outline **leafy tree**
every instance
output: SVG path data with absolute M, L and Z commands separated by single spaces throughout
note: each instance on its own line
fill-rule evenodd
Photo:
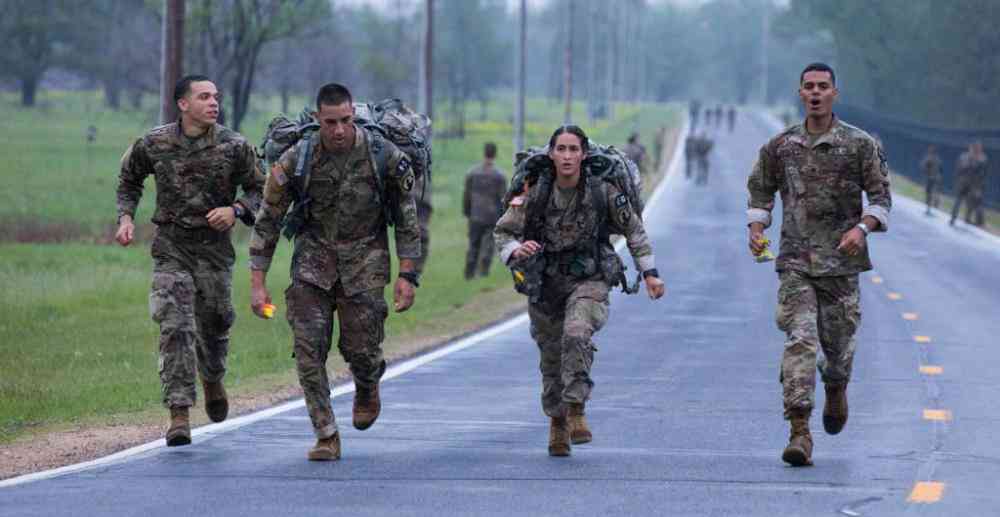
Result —
M 58 64 L 73 32 L 72 12 L 63 2 L 56 0 L 10 0 L 4 3 L 4 14 L 0 18 L 0 36 L 7 46 L 0 54 L 0 76 L 17 80 L 20 84 L 22 106 L 31 106 L 35 104 L 38 87 L 44 73 L 51 67 Z

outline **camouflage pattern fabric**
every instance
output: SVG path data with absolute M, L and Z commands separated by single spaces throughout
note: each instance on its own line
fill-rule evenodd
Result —
M 920 167 L 925 179 L 925 185 L 926 203 L 928 208 L 938 206 L 937 187 L 942 178 L 942 163 L 939 157 L 935 154 L 928 153 L 921 161 Z
M 339 281 L 332 289 L 325 289 L 297 280 L 286 290 L 287 318 L 294 335 L 294 350 L 297 372 L 316 437 L 323 440 L 337 433 L 337 427 L 331 405 L 329 381 L 326 364 L 331 345 L 334 326 L 334 313 L 338 313 L 339 329 L 338 350 L 348 364 L 356 382 L 361 386 L 370 387 L 378 383 L 385 369 L 381 344 L 384 338 L 384 322 L 389 312 L 381 288 L 364 291 L 348 296 Z
M 814 405 L 815 371 L 819 371 L 825 383 L 846 383 L 850 380 L 856 344 L 854 336 L 861 319 L 858 275 L 813 277 L 794 270 L 786 270 L 779 273 L 780 283 L 776 316 L 777 325 L 787 336 L 781 366 L 780 380 L 782 384 L 785 418 L 798 411 L 810 413 Z M 817 359 L 820 348 L 823 354 Z
M 779 257 L 776 261 L 776 270 L 795 270 L 811 276 L 841 276 L 854 274 L 872 269 L 867 247 L 853 257 L 837 250 L 842 236 L 860 222 L 863 216 L 871 216 L 881 223 L 874 231 L 887 231 L 891 201 L 888 167 L 881 149 L 870 135 L 835 118 L 831 130 L 811 142 L 803 124 L 792 126 L 762 147 L 748 181 L 749 199 L 748 220 L 770 226 L 775 192 L 780 191 L 783 208 Z M 869 205 L 863 208 L 862 192 L 867 194 Z
M 247 209 L 243 221 L 252 225 L 253 211 L 259 207 L 264 179 L 258 167 L 253 149 L 242 136 L 218 124 L 198 138 L 190 139 L 181 134 L 179 125 L 174 123 L 155 128 L 132 144 L 122 157 L 117 193 L 118 215 L 134 216 L 143 192 L 143 181 L 152 174 L 156 183 L 156 208 L 152 219 L 157 226 L 150 250 L 154 265 L 149 304 L 151 318 L 159 325 L 159 371 L 164 406 L 176 408 L 193 406 L 196 401 L 196 372 L 206 382 L 220 382 L 225 375 L 230 329 L 235 319 L 231 298 L 232 267 L 235 259 L 229 230 L 219 232 L 209 227 L 205 215 L 214 208 L 230 206 L 237 201 Z M 236 199 L 236 187 L 242 187 L 243 197 Z
M 329 290 L 337 281 L 341 282 L 347 296 L 383 287 L 389 283 L 390 263 L 387 227 L 376 172 L 368 150 L 370 136 L 366 130 L 356 126 L 356 137 L 353 149 L 342 157 L 322 151 L 320 139 L 316 137 L 310 165 L 312 170 L 307 188 L 312 201 L 309 217 L 295 241 L 291 272 L 292 278 Z M 298 158 L 298 145 L 286 151 L 268 176 L 263 200 L 250 241 L 250 269 L 267 271 L 280 236 L 281 222 L 293 199 L 288 186 Z M 385 188 L 395 190 L 400 218 L 394 229 L 397 254 L 400 258 L 417 259 L 421 256 L 420 240 L 421 234 L 415 205 L 411 192 L 415 181 L 406 156 L 389 141 L 384 141 L 390 156 Z
M 487 168 L 483 164 L 470 169 L 466 175 L 463 196 L 463 215 L 472 223 L 492 226 L 496 223 L 502 209 L 502 201 L 507 189 L 507 181 L 502 171 L 494 167 Z
M 564 189 L 556 187 L 547 201 L 537 199 L 534 188 L 526 195 L 515 197 L 495 227 L 494 236 L 503 263 L 507 264 L 524 236 L 527 205 L 534 202 L 547 202 L 541 242 L 546 263 L 542 281 L 544 294 L 540 300 L 528 303 L 532 335 L 539 348 L 543 387 L 542 401 L 544 413 L 553 417 L 563 416 L 566 403 L 587 401 L 594 383 L 589 376 L 595 348 L 591 338 L 607 321 L 609 283 L 592 253 L 584 250 L 594 249 L 595 225 L 599 224 L 594 195 L 606 195 L 608 233 L 624 235 L 630 252 L 641 271 L 656 267 L 653 251 L 639 216 L 633 213 L 626 197 L 614 185 L 588 182 L 582 177 L 578 188 Z
M 972 152 L 966 151 L 960 155 L 956 168 L 957 177 L 956 186 L 956 199 L 953 208 L 951 221 L 954 222 L 960 212 L 961 203 L 966 202 L 966 212 L 965 221 L 971 224 L 982 225 L 984 221 L 984 211 L 982 203 L 988 172 L 988 161 L 986 155 L 975 156 Z
M 470 278 L 474 276 L 478 270 L 480 276 L 487 276 L 489 271 L 494 251 L 494 245 L 493 236 L 494 224 L 486 223 L 469 222 L 468 229 L 468 247 L 466 256 L 465 277 Z
M 529 304 L 530 332 L 540 351 L 540 368 L 543 383 L 541 399 L 544 413 L 552 418 L 566 415 L 566 403 L 583 403 L 588 400 L 594 384 L 590 376 L 596 347 L 590 338 L 606 324 L 609 313 L 608 293 L 610 288 L 604 281 L 596 280 L 579 282 L 571 279 L 552 278 L 549 285 L 560 294 L 553 296 L 551 291 L 545 294 L 549 297 L 544 304 Z
M 415 272 L 422 273 L 429 255 L 430 247 L 430 222 L 433 213 L 431 176 L 427 174 L 420 179 L 415 180 L 412 195 L 416 203 L 417 215 L 420 232 L 420 256 L 415 261 Z

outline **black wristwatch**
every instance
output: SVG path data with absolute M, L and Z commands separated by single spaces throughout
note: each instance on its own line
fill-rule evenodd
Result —
M 659 278 L 659 274 L 657 269 L 656 268 L 652 268 L 643 272 L 642 275 L 644 279 L 650 277 Z
M 231 205 L 234 211 L 234 216 L 238 219 L 242 219 L 243 215 L 244 215 L 245 211 L 241 205 L 237 203 L 233 203 L 235 204 Z
M 415 287 L 420 287 L 419 280 L 420 274 L 414 271 L 401 271 L 398 276 L 406 280 Z

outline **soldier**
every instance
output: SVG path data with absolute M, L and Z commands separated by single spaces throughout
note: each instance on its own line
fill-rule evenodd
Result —
M 662 158 L 664 142 L 667 130 L 666 127 L 661 125 L 655 133 L 653 145 L 654 149 L 653 164 L 654 172 L 658 172 L 661 168 L 661 164 L 660 162 Z
M 708 181 L 708 177 L 710 166 L 709 157 L 714 144 L 713 140 L 709 137 L 707 133 L 704 133 L 697 138 L 695 146 L 695 152 L 698 168 L 698 173 L 696 180 L 696 185 L 706 185 Z
M 213 81 L 202 75 L 188 75 L 176 83 L 173 95 L 181 116 L 177 122 L 153 128 L 129 147 L 122 157 L 117 199 L 119 225 L 115 241 L 127 247 L 134 239 L 134 216 L 143 191 L 144 178 L 153 174 L 156 184 L 156 207 L 152 220 L 156 227 L 151 248 L 153 271 L 149 306 L 152 319 L 160 325 L 159 364 L 163 403 L 172 415 L 165 438 L 168 447 L 191 444 L 189 409 L 196 401 L 195 373 L 196 369 L 204 390 L 206 413 L 213 422 L 224 421 L 229 409 L 223 382 L 229 345 L 229 330 L 236 318 L 231 301 L 232 268 L 235 256 L 229 233 L 237 218 L 251 227 L 254 213 L 259 206 L 264 178 L 257 166 L 254 150 L 244 137 L 216 122 L 219 112 L 219 94 Z M 236 199 L 237 186 L 243 189 L 244 197 Z
M 555 131 L 549 140 L 548 155 L 554 163 L 554 176 L 542 178 L 526 193 L 512 199 L 506 211 L 497 224 L 494 234 L 503 264 L 526 260 L 539 253 L 544 260 L 541 299 L 529 303 L 531 334 L 540 350 L 540 367 L 543 378 L 542 407 L 550 419 L 549 455 L 568 456 L 571 443 L 585 443 L 593 439 L 584 417 L 585 404 L 593 386 L 590 373 L 595 347 L 590 338 L 607 322 L 609 289 L 617 283 L 621 264 L 606 237 L 612 233 L 623 234 L 638 268 L 645 278 L 647 292 L 652 299 L 661 298 L 665 289 L 656 269 L 654 256 L 639 214 L 634 213 L 628 198 L 613 185 L 600 179 L 581 176 L 581 164 L 589 149 L 589 142 L 583 130 L 576 126 L 563 126 Z
M 938 204 L 937 186 L 942 177 L 941 168 L 941 160 L 936 151 L 936 147 L 933 144 L 928 146 L 926 156 L 921 160 L 920 167 L 925 179 L 926 205 L 926 214 L 930 216 L 932 208 L 936 208 Z
M 965 221 L 970 224 L 982 225 L 984 221 L 982 202 L 983 192 L 985 188 L 987 173 L 987 158 L 983 150 L 981 142 L 975 141 L 969 145 L 968 150 L 961 154 L 956 165 L 956 190 L 957 194 L 953 208 L 950 224 L 954 225 L 960 210 L 961 203 L 965 200 L 967 204 Z
M 639 142 L 639 133 L 633 132 L 629 137 L 626 144 L 622 150 L 626 155 L 630 159 L 638 166 L 641 175 L 646 175 L 646 170 L 645 165 L 646 151 L 645 147 Z
M 496 168 L 494 164 L 497 148 L 494 142 L 487 142 L 484 146 L 484 158 L 481 164 L 469 170 L 466 176 L 463 198 L 463 213 L 469 221 L 469 246 L 466 257 L 465 280 L 474 278 L 478 264 L 480 277 L 488 275 L 493 253 L 493 230 L 502 208 L 502 202 L 506 189 L 506 180 L 502 171 Z
M 692 170 L 695 164 L 697 153 L 697 148 L 699 144 L 699 138 L 693 133 L 689 133 L 685 140 L 685 145 L 684 149 L 685 157 L 685 178 L 690 179 L 692 175 Z
M 735 107 L 731 105 L 728 110 L 727 117 L 728 115 L 728 129 L 731 134 L 734 130 L 736 119 L 736 111 Z
M 775 193 L 780 191 L 783 207 L 780 252 L 775 265 L 780 278 L 776 323 L 787 335 L 781 367 L 785 418 L 791 421 L 791 436 L 781 458 L 794 466 L 810 465 L 813 443 L 809 428 L 817 368 L 825 384 L 826 402 L 823 413 L 823 428 L 830 434 L 838 434 L 847 422 L 848 412 L 846 389 L 851 376 L 855 344 L 854 336 L 860 321 L 858 273 L 872 269 L 865 240 L 871 231 L 886 231 L 891 203 L 888 170 L 883 152 L 870 135 L 839 120 L 831 110 L 838 93 L 833 70 L 828 65 L 813 62 L 801 73 L 799 93 L 808 115 L 804 123 L 790 127 L 762 147 L 748 181 L 749 199 L 749 248 L 756 256 L 765 250 L 764 229 L 770 226 Z M 870 204 L 863 208 L 862 192 L 866 193 Z M 817 360 L 818 349 L 822 348 L 822 356 Z
M 701 112 L 701 103 L 698 99 L 693 99 L 689 101 L 689 110 L 691 129 L 692 131 L 697 127 L 698 123 L 699 115 Z
M 390 278 L 390 260 L 387 227 L 390 216 L 395 222 L 395 241 L 400 273 L 394 287 L 395 312 L 403 312 L 412 305 L 420 276 L 415 272 L 415 261 L 420 255 L 420 232 L 412 190 L 415 178 L 407 156 L 388 140 L 355 124 L 352 96 L 345 86 L 329 83 L 320 89 L 315 102 L 320 129 L 307 140 L 288 149 L 271 169 L 264 190 L 264 197 L 250 241 L 251 305 L 255 315 L 266 317 L 264 307 L 272 302 L 265 280 L 279 236 L 281 222 L 292 201 L 308 198 L 304 222 L 296 236 L 291 269 L 292 283 L 285 292 L 288 320 L 294 335 L 294 353 L 298 374 L 317 441 L 308 454 L 309 460 L 328 461 L 340 459 L 340 437 L 331 407 L 326 361 L 331 345 L 335 311 L 339 314 L 339 351 L 349 366 L 355 382 L 353 426 L 361 430 L 369 428 L 380 414 L 379 382 L 386 366 L 381 348 L 388 309 L 382 293 Z M 309 170 L 304 193 L 296 193 L 294 175 L 300 159 Z

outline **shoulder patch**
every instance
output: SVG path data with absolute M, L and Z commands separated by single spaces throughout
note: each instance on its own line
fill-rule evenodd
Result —
M 271 175 L 274 179 L 278 186 L 284 186 L 288 180 L 283 168 L 280 164 L 275 164 L 271 170 Z
M 627 205 L 628 204 L 628 200 L 625 194 L 618 194 L 615 198 L 614 203 L 615 201 L 615 207 L 622 207 Z
M 403 177 L 411 165 L 407 156 L 402 156 L 398 162 L 396 168 L 396 177 Z
M 512 206 L 523 206 L 525 202 L 525 197 L 524 195 L 520 195 L 515 197 L 511 200 L 509 204 Z

